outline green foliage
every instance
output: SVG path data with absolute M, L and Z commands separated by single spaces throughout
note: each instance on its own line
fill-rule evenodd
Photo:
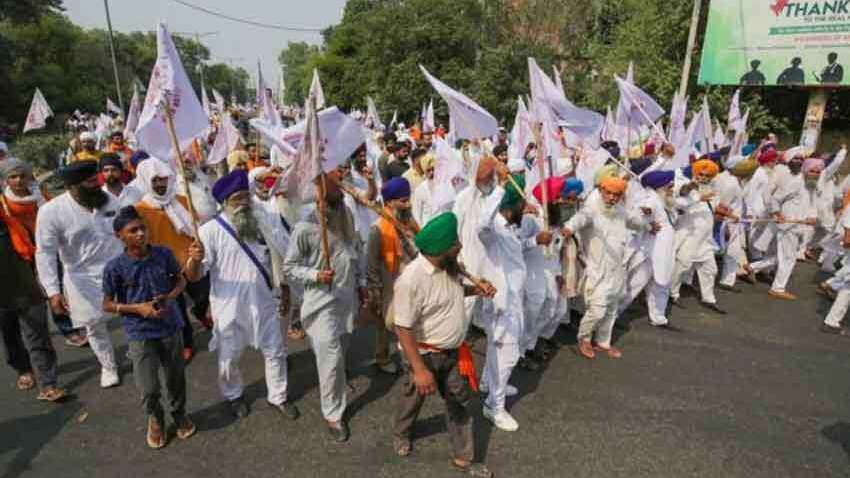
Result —
M 61 9 L 62 5 L 62 0 L 0 0 L 0 22 L 7 19 L 17 23 L 26 22 L 35 22 L 43 15 L 54 9 Z
M 312 57 L 316 56 L 321 52 L 316 46 L 307 44 L 306 42 L 290 42 L 287 47 L 279 54 L 279 62 L 284 69 L 283 77 L 286 88 L 286 95 L 284 102 L 288 104 L 303 104 L 304 100 L 309 89 L 312 71 L 308 64 Z
M 37 176 L 40 172 L 51 171 L 55 170 L 59 164 L 59 158 L 68 148 L 71 135 L 53 134 L 48 133 L 46 134 L 28 134 L 18 139 L 13 145 L 11 151 L 12 155 L 23 161 L 30 163 L 33 167 Z

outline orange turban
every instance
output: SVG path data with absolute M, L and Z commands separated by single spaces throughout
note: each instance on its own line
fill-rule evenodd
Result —
M 602 180 L 599 184 L 599 188 L 608 192 L 612 193 L 623 194 L 627 187 L 627 182 L 623 179 L 617 177 L 613 177 L 609 176 Z
M 692 171 L 694 176 L 699 175 L 704 175 L 712 177 L 716 176 L 719 172 L 719 166 L 713 161 L 705 159 L 697 161 L 692 164 Z
M 494 157 L 490 156 L 485 156 L 480 159 L 476 175 L 476 181 L 480 181 L 485 180 L 490 178 L 495 170 L 497 161 Z

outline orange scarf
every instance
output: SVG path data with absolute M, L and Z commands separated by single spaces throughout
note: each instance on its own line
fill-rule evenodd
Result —
M 479 388 L 474 363 L 471 346 L 468 342 L 464 341 L 457 349 L 457 360 L 458 374 L 462 377 L 466 378 L 471 388 L 474 392 L 478 392 Z M 439 353 L 445 352 L 444 351 L 428 344 L 422 343 L 418 343 L 419 348 Z
M 34 236 L 38 206 L 37 202 L 17 202 L 8 198 L 4 198 L 6 209 L 10 215 L 22 223 L 26 227 L 30 234 Z
M 381 241 L 381 255 L 388 271 L 395 276 L 399 271 L 402 256 L 403 252 L 400 238 L 394 225 L 385 218 L 381 217 L 378 222 L 378 227 L 380 231 Z M 393 214 L 389 208 L 385 208 L 388 214 Z
M 10 214 L 8 210 L 8 204 L 4 197 L 0 196 L 3 207 L 0 208 L 0 218 L 5 224 L 9 232 L 13 248 L 18 255 L 27 262 L 33 262 L 36 249 L 30 234 L 22 222 Z

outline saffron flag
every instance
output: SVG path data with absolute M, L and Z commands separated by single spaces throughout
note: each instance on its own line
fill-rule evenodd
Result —
M 179 147 L 185 149 L 209 127 L 209 121 L 190 83 L 170 34 L 164 24 L 159 24 L 157 34 L 157 59 L 152 72 L 144 105 L 136 132 L 136 137 L 141 148 L 153 156 L 167 161 L 173 154 L 172 144 L 167 127 L 165 105 L 169 106 Z

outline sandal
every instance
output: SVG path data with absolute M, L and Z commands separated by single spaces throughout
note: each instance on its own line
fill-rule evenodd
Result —
M 410 455 L 412 450 L 412 444 L 410 440 L 405 440 L 396 438 L 394 441 L 394 447 L 396 454 L 400 457 L 406 457 Z
M 492 478 L 494 475 L 483 463 L 476 463 L 466 462 L 462 465 L 455 460 L 451 460 L 451 465 L 452 469 L 466 474 L 473 477 L 488 478 Z
M 54 387 L 50 387 L 41 391 L 37 397 L 37 400 L 42 401 L 50 402 L 54 403 L 63 400 L 67 395 L 66 390 L 60 388 Z
M 147 445 L 152 449 L 162 449 L 166 444 L 166 439 L 165 434 L 159 421 L 154 416 L 149 416 L 146 437 Z
M 183 416 L 177 420 L 177 428 L 176 433 L 177 437 L 181 440 L 185 440 L 189 438 L 194 435 L 197 429 L 194 423 L 187 417 Z
M 19 376 L 17 380 L 16 385 L 17 390 L 22 391 L 26 391 L 34 388 L 35 384 L 35 380 L 33 375 L 30 371 Z
M 594 350 L 606 353 L 609 359 L 620 359 L 622 356 L 622 352 L 618 349 L 614 347 L 609 347 L 607 348 L 595 345 Z
M 305 337 L 305 333 L 303 329 L 301 328 L 289 328 L 288 332 L 287 333 L 289 339 L 294 340 L 303 340 Z

